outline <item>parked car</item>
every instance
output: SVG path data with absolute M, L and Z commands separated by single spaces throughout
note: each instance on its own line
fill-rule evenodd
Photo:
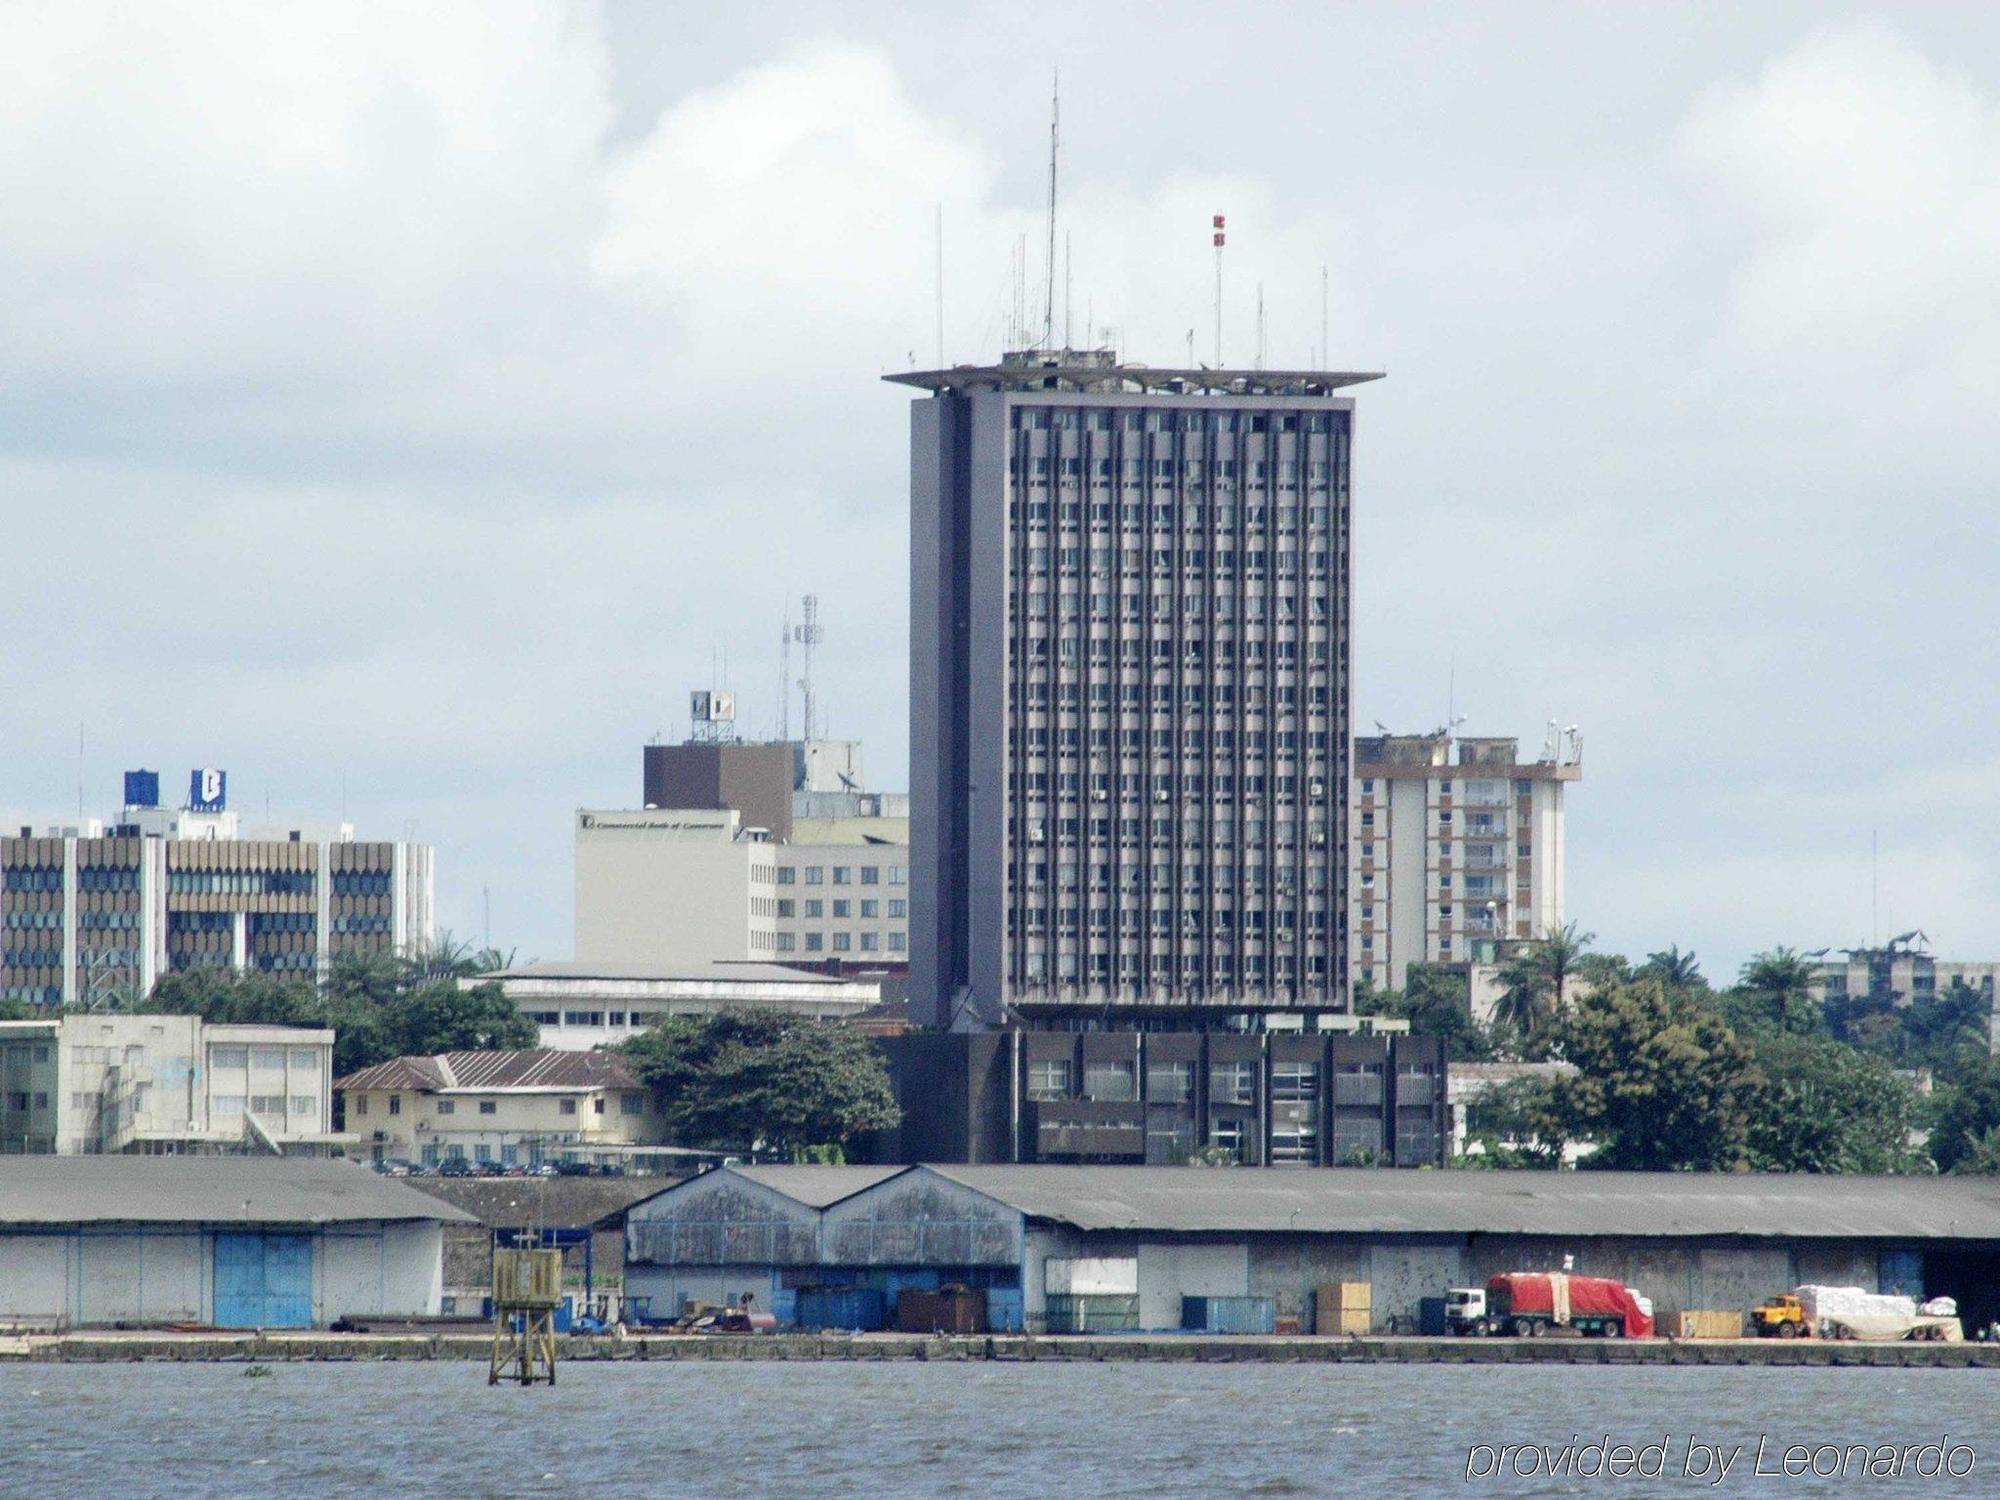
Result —
M 439 1175 L 454 1178 L 464 1178 L 476 1175 L 474 1164 L 463 1157 L 452 1157 L 443 1162 L 439 1169 Z

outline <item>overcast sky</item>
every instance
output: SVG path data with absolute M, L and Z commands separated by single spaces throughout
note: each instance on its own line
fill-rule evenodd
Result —
M 1327 267 L 1333 365 L 1389 372 L 1359 393 L 1355 538 L 1357 727 L 1434 728 L 1454 703 L 1468 731 L 1539 741 L 1548 719 L 1584 728 L 1585 779 L 1570 790 L 1568 909 L 1609 948 L 1695 947 L 1713 975 L 1773 942 L 1812 948 L 1922 926 L 1946 955 L 2000 958 L 1994 415 L 2000 412 L 2000 9 L 1988 6 L 1059 6 L 258 5 L 9 7 L 0 68 L 0 802 L 7 824 L 76 812 L 79 724 L 87 810 L 111 808 L 123 767 L 227 766 L 236 805 L 436 843 L 442 921 L 477 940 L 490 887 L 493 941 L 542 958 L 569 953 L 571 809 L 636 802 L 643 742 L 686 732 L 686 696 L 722 659 L 750 729 L 775 727 L 781 613 L 806 590 L 822 600 L 822 694 L 834 733 L 863 736 L 875 786 L 906 787 L 906 395 L 878 375 L 934 358 L 934 222 L 943 204 L 947 358 L 989 360 L 1003 341 L 1014 237 L 1041 234 L 1050 68 L 1061 67 L 1070 318 L 1138 360 L 1174 362 L 1210 317 L 1209 214 L 1230 216 L 1225 355 L 1247 362 L 1261 280 L 1272 364 L 1311 357 Z M 1871 836 L 1879 835 L 1880 919 L 1871 917 Z

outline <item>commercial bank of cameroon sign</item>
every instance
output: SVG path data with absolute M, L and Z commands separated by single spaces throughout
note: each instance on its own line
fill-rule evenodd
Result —
M 216 768 L 203 768 L 192 771 L 188 805 L 191 810 L 201 812 L 220 812 L 226 807 L 226 771 Z

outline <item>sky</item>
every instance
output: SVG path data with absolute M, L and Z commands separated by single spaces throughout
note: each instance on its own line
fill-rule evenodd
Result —
M 750 731 L 776 728 L 782 619 L 817 593 L 824 725 L 863 740 L 874 786 L 907 787 L 907 393 L 879 375 L 935 362 L 940 212 L 946 359 L 989 361 L 1005 340 L 1015 239 L 1042 243 L 1051 73 L 1062 77 L 1061 324 L 1154 364 L 1212 340 L 1210 214 L 1228 214 L 1224 356 L 1248 363 L 1262 286 L 1268 364 L 1306 363 L 1320 347 L 1322 268 L 1332 366 L 1388 372 L 1355 394 L 1355 727 L 1518 735 L 1532 751 L 1550 721 L 1583 728 L 1584 779 L 1569 789 L 1568 912 L 1613 952 L 1692 947 L 1716 978 L 1771 944 L 1846 946 L 1921 927 L 1944 956 L 2000 957 L 2000 754 L 1992 729 L 2000 652 L 1991 578 L 2000 559 L 2000 9 L 1773 4 L 1744 6 L 1295 5 L 7 5 L 0 83 L 0 827 L 113 808 L 121 769 L 226 766 L 238 808 L 435 843 L 443 925 L 534 958 L 569 954 L 572 809 L 636 803 L 644 742 L 685 735 L 688 689 L 726 683 Z

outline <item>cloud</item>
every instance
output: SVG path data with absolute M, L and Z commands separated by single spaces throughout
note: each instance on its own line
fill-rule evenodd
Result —
M 50 815 L 74 806 L 75 724 L 87 720 L 92 807 L 124 763 L 229 764 L 247 795 L 441 841 L 441 901 L 461 932 L 492 885 L 496 938 L 551 955 L 567 946 L 568 808 L 635 795 L 638 741 L 667 732 L 722 657 L 754 726 L 776 719 L 777 629 L 787 600 L 816 589 L 830 630 L 819 683 L 837 732 L 865 735 L 875 784 L 904 782 L 907 398 L 876 375 L 935 358 L 934 228 L 943 205 L 947 359 L 990 358 L 1006 340 L 1015 247 L 1025 241 L 1028 322 L 1040 326 L 1044 241 L 1039 44 L 1018 16 L 659 18 L 654 9 L 440 5 L 39 7 L 14 20 L 0 70 L 0 674 L 0 798 Z M 1995 399 L 1995 88 L 1919 34 L 1922 18 L 1795 37 L 1732 20 L 1705 51 L 1657 18 L 1510 55 L 1483 24 L 1412 31 L 1398 7 L 1333 17 L 1135 10 L 1115 56 L 1068 62 L 1056 324 L 1154 363 L 1212 356 L 1210 213 L 1229 214 L 1225 353 L 1249 360 L 1262 285 L 1269 363 L 1301 362 L 1318 343 L 1323 265 L 1336 363 L 1392 373 L 1359 393 L 1356 717 L 1435 723 L 1452 677 L 1477 730 L 1535 738 L 1548 716 L 1585 724 L 1592 758 L 1571 803 L 1573 913 L 1624 947 L 1821 940 L 1852 921 L 1812 918 L 1813 867 L 1866 816 L 1973 890 L 1992 884 L 1992 805 L 1963 794 L 2000 650 L 1980 611 L 1999 528 L 1986 435 Z M 1781 862 L 1703 879 L 1734 838 Z M 1933 883 L 1970 947 L 2000 940 Z M 658 53 L 672 81 L 625 93 Z M 1183 90 L 1191 50 L 1213 64 Z
M 1824 29 L 1766 65 L 1754 78 L 1721 84 L 1700 101 L 1676 134 L 1672 155 L 1700 202 L 1739 247 L 1717 353 L 1739 371 L 1776 378 L 1800 404 L 1834 400 L 1846 409 L 1889 413 L 1926 431 L 1990 416 L 2000 401 L 2000 208 L 2000 104 L 1962 69 L 1935 60 L 1896 27 L 1874 20 Z

